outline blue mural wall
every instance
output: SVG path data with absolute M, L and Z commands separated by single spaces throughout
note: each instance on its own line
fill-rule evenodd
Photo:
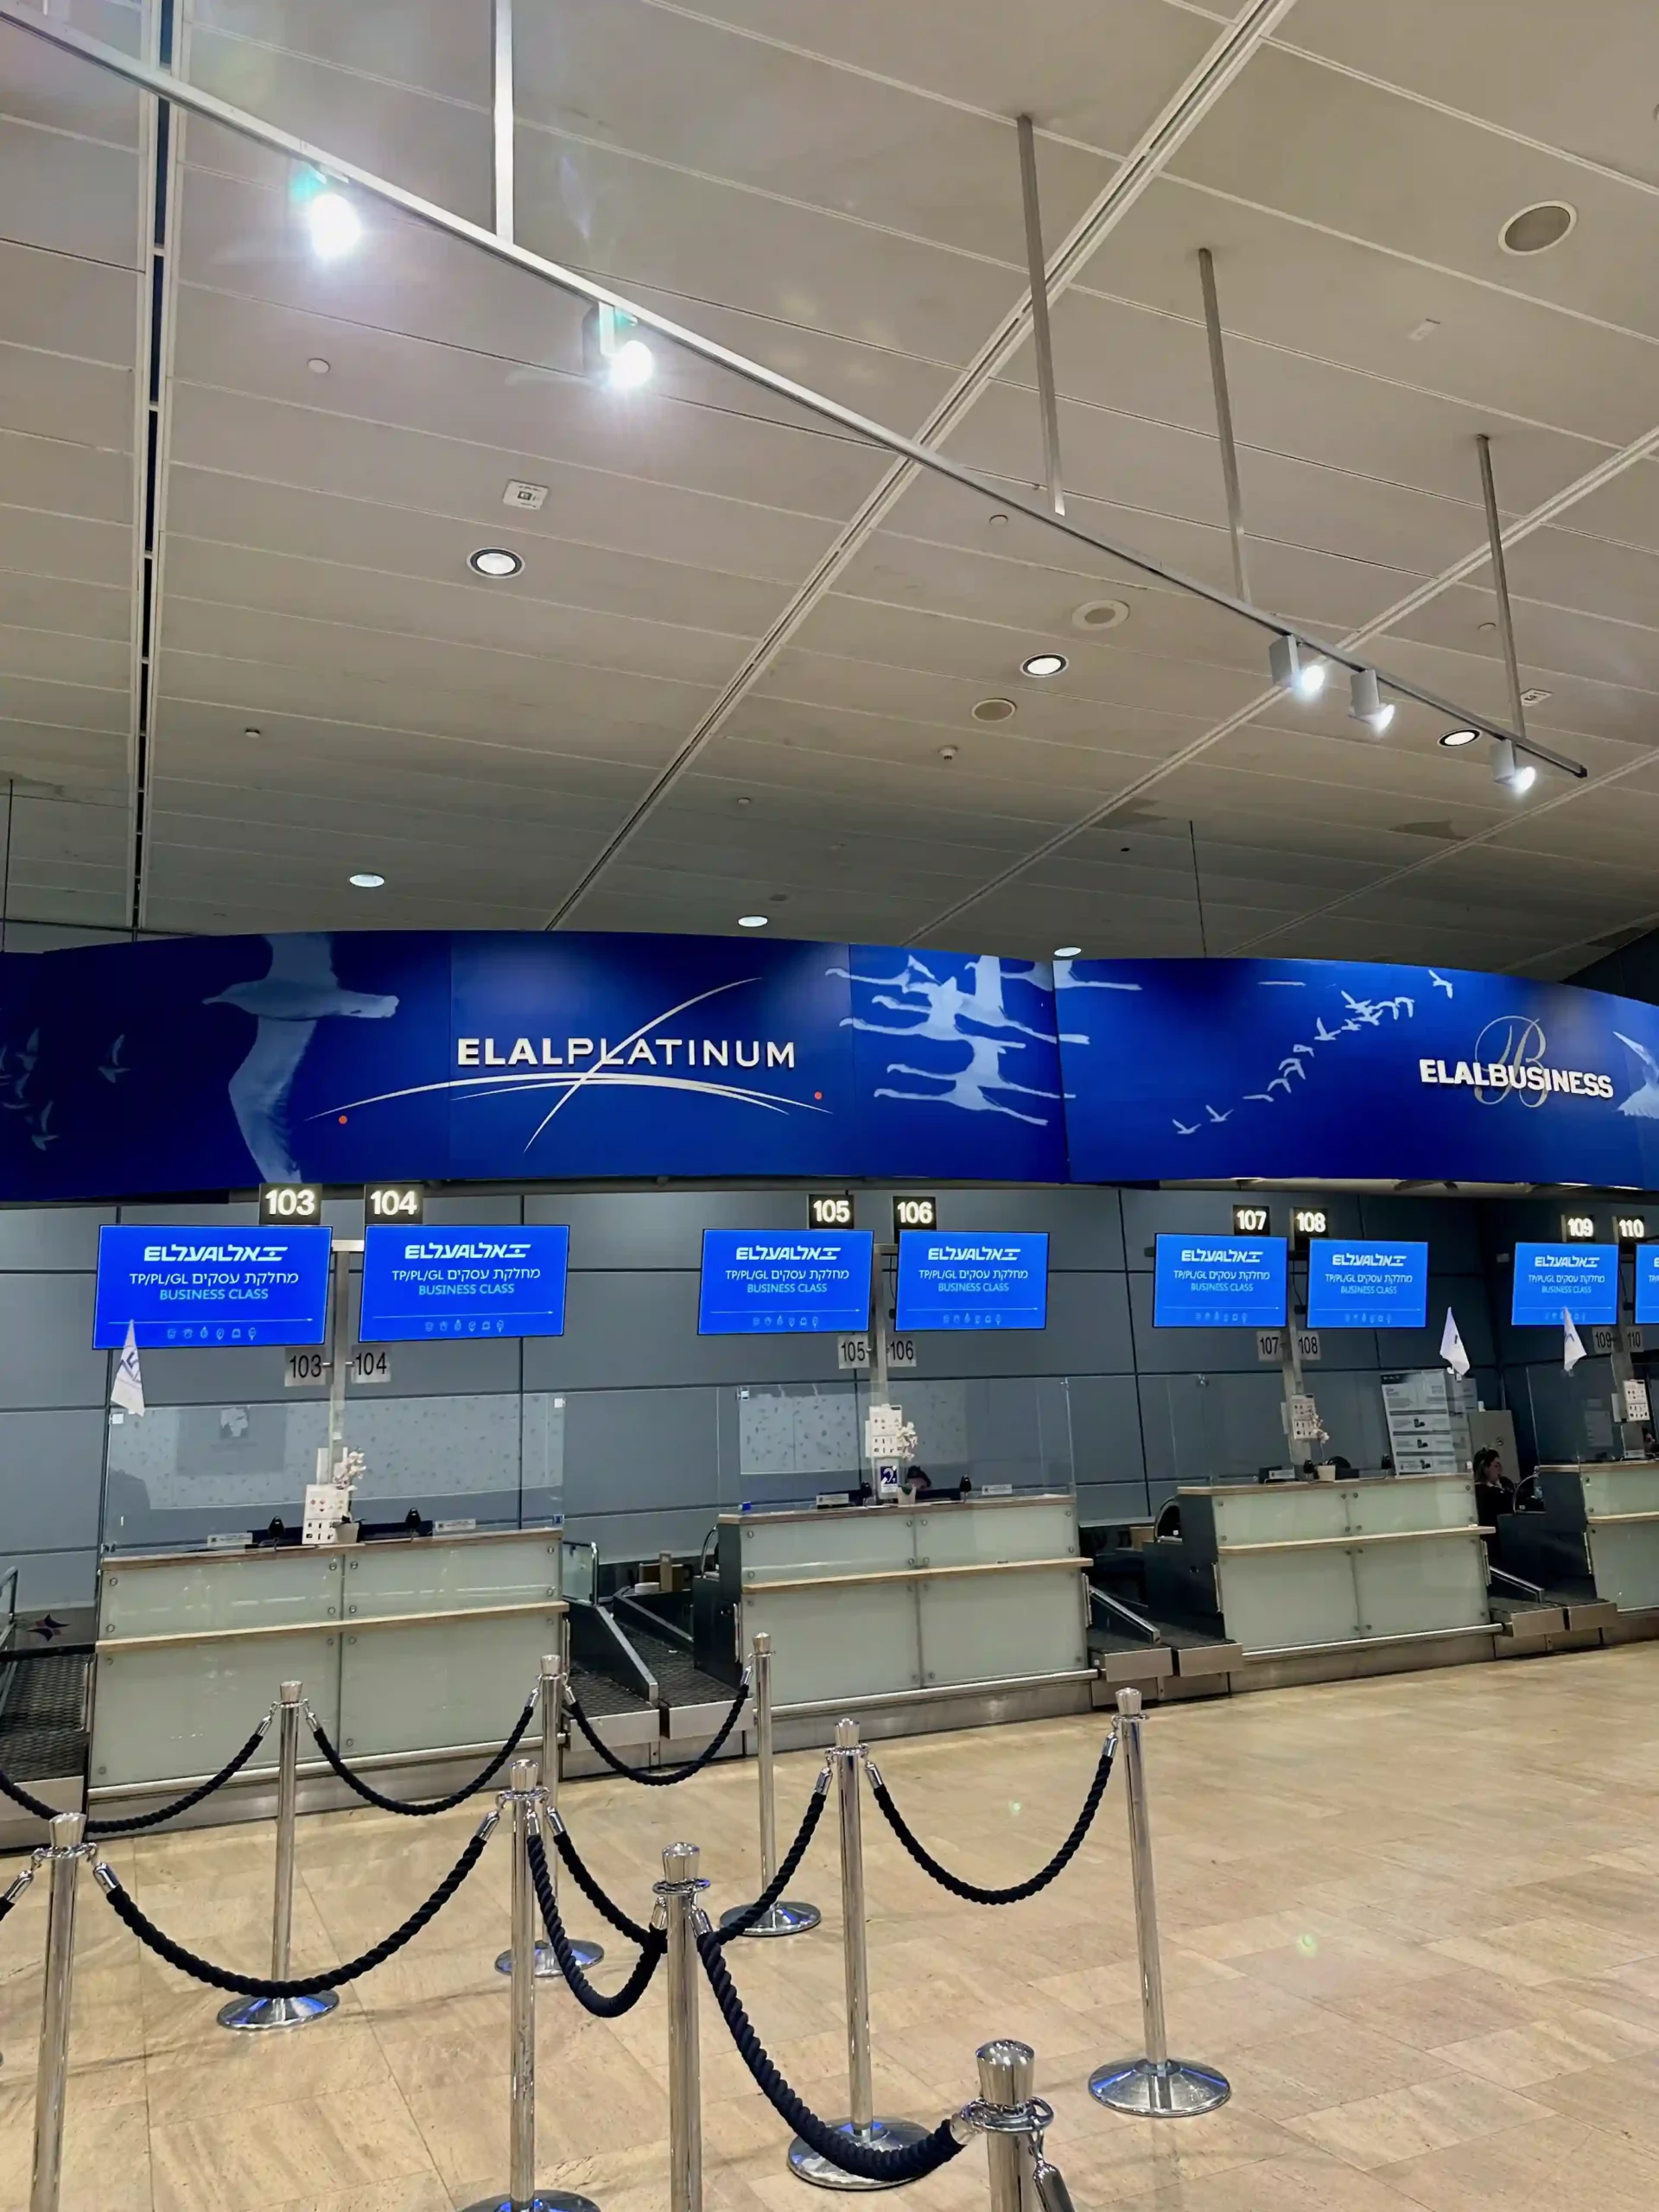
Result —
M 1028 1183 L 1334 1177 L 1659 1185 L 1659 1007 L 1568 986 L 1395 965 L 1250 961 L 1025 961 L 855 945 L 676 937 L 477 933 L 194 938 L 0 957 L 0 1198 L 42 1199 L 219 1190 L 271 1180 L 860 1177 Z

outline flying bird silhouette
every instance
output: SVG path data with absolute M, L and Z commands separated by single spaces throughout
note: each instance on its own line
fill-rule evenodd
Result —
M 1659 1119 L 1659 1060 L 1643 1046 L 1623 1033 L 1614 1032 L 1617 1039 L 1637 1057 L 1644 1071 L 1643 1084 L 1618 1105 L 1619 1113 L 1636 1118 Z
M 110 1048 L 105 1063 L 99 1066 L 99 1071 L 105 1080 L 113 1084 L 131 1070 L 121 1058 L 121 1052 L 124 1043 L 124 1032 L 115 1039 Z
M 1310 1058 L 1314 1057 L 1313 1047 L 1304 1043 L 1296 1043 L 1291 1048 L 1291 1053 L 1296 1055 L 1306 1055 Z
M 56 1133 L 50 1132 L 48 1126 L 54 1102 L 48 1101 L 42 1109 L 34 1125 L 30 1141 L 35 1148 L 44 1151 L 53 1142 L 56 1141 Z
M 1341 1032 L 1326 1030 L 1321 1016 L 1316 1020 L 1316 1042 L 1327 1044 L 1339 1040 Z
M 334 1016 L 380 1020 L 396 1014 L 398 997 L 346 990 L 334 973 L 330 936 L 318 933 L 270 937 L 270 964 L 264 977 L 233 985 L 203 1003 L 230 1005 L 257 1018 L 253 1043 L 227 1086 L 229 1100 L 249 1151 L 264 1180 L 298 1180 L 302 1172 L 293 1159 L 287 1132 L 287 1107 L 291 1087 L 319 1020 Z
M 1275 1103 L 1268 1092 L 1244 1094 L 1246 1100 L 1268 1103 Z M 1288 1090 L 1287 1084 L 1285 1087 L 1287 1094 Z
M 1281 1076 L 1288 1077 L 1293 1075 L 1306 1080 L 1306 1071 L 1300 1059 L 1293 1056 L 1288 1056 L 1280 1063 Z
M 1187 1125 L 1181 1122 L 1177 1119 L 1173 1119 L 1173 1126 L 1184 1135 L 1196 1133 L 1201 1125 L 1198 1124 Z
M 1230 1117 L 1230 1112 L 1234 1109 L 1230 1109 L 1225 1113 L 1218 1112 L 1206 1102 L 1205 1109 L 1212 1123 L 1222 1123 Z
M 1287 1097 L 1290 1091 L 1290 1084 L 1287 1077 L 1282 1074 L 1270 1079 L 1268 1088 L 1269 1092 L 1281 1088 Z

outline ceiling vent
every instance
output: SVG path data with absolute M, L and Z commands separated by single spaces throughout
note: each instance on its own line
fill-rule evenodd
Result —
M 982 723 L 1000 723 L 1012 718 L 1017 711 L 1015 702 L 1005 698 L 989 698 L 976 703 L 972 710 L 973 718 Z
M 1577 211 L 1566 202 L 1545 201 L 1521 210 L 1504 225 L 1499 238 L 1503 250 L 1516 256 L 1531 256 L 1548 251 L 1563 240 L 1576 225 Z
M 1130 608 L 1125 601 L 1110 599 L 1102 599 L 1084 602 L 1072 610 L 1070 619 L 1073 627 L 1087 634 L 1114 628 L 1128 619 Z

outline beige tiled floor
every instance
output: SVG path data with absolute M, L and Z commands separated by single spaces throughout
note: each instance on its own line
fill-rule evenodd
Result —
M 1177 2049 L 1223 2065 L 1236 2084 L 1232 2103 L 1208 2120 L 1160 2126 L 1103 2113 L 1084 2091 L 1092 2065 L 1137 2049 L 1140 2033 L 1122 1806 L 1109 1796 L 1095 1836 L 1060 1884 L 1027 1904 L 997 1911 L 963 1905 L 924 1880 L 868 1811 L 879 2105 L 930 2122 L 970 2091 L 974 2045 L 995 2033 L 1030 2040 L 1057 2117 L 1050 2144 L 1079 2204 L 1187 2212 L 1649 2212 L 1659 2192 L 1659 1645 L 1172 1707 L 1147 1722 L 1170 2015 Z M 506 1853 L 500 1840 L 445 1914 L 409 1951 L 348 1993 L 333 2020 L 279 2038 L 236 2038 L 213 2026 L 216 1998 L 140 1952 L 89 1885 L 82 1891 L 64 2212 L 446 2212 L 505 2186 L 506 1992 L 491 1964 L 505 1937 Z M 1088 1783 L 1100 1724 L 1081 1719 L 881 1746 L 877 1757 L 911 1822 L 950 1864 L 982 1880 L 1012 1880 L 1047 1855 Z M 540 2021 L 542 2179 L 588 2190 L 607 2212 L 656 2212 L 666 2197 L 661 1986 L 623 2021 L 592 2021 L 555 1988 L 544 1991 Z M 363 1948 L 435 1884 L 477 1815 L 414 1822 L 366 1812 L 302 1824 L 295 1957 L 308 1970 Z M 670 1794 L 608 1781 L 572 1787 L 565 1809 L 589 1863 L 639 1917 L 663 1845 L 683 1834 L 702 1844 L 716 1910 L 754 1887 L 753 1768 L 728 1766 Z M 826 1908 L 820 1936 L 735 1948 L 732 1965 L 752 2018 L 786 2075 L 826 2114 L 844 2106 L 833 1834 L 829 1822 L 797 1889 Z M 270 1831 L 242 1827 L 116 1846 L 110 1856 L 149 1912 L 183 1942 L 228 1964 L 262 1967 L 269 1905 Z M 806 2212 L 775 2121 L 705 2004 L 704 2100 L 709 2212 Z M 44 1885 L 0 1929 L 0 2206 L 26 2201 Z M 973 2151 L 912 2195 L 937 2212 L 983 2202 L 983 2159 Z M 780 1768 L 782 1825 L 791 1830 L 818 1761 L 802 1755 Z M 616 1943 L 598 1978 L 612 1986 L 627 1962 Z M 566 1898 L 573 1927 L 594 1933 L 586 1908 Z

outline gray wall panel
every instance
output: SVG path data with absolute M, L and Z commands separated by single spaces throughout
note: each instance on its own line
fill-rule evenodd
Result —
M 527 1340 L 524 1348 L 524 1388 L 590 1389 L 833 1379 L 836 1374 L 834 1338 L 819 1335 L 705 1337 L 697 1336 L 698 1277 L 695 1272 L 615 1270 L 571 1276 L 564 1338 Z
M 7 1574 L 15 1565 L 19 1570 L 18 1610 L 29 1615 L 92 1603 L 96 1594 L 98 1554 L 95 1549 L 64 1548 L 33 1552 L 10 1552 L 0 1547 L 0 1575 Z
M 106 1414 L 99 1408 L 29 1413 L 0 1413 L 0 1544 L 22 1551 L 97 1546 Z
M 1146 1470 L 1142 1446 L 1138 1393 L 1134 1376 L 1071 1376 L 1069 1386 L 1076 1482 L 1097 1488 L 1124 1486 L 1139 1491 L 1144 1505 Z
M 0 1271 L 48 1271 L 93 1269 L 96 1264 L 99 1225 L 116 1219 L 114 1207 L 0 1207 Z
M 73 1406 L 103 1406 L 106 1398 L 108 1354 L 92 1350 L 95 1277 L 89 1274 L 0 1274 L 0 1409 L 29 1409 Z
M 610 1515 L 637 1515 L 669 1508 L 714 1516 L 719 1489 L 718 1394 L 705 1389 L 653 1389 L 569 1395 L 566 1408 L 564 1480 L 565 1513 L 574 1535 L 595 1536 L 594 1522 Z
M 1134 1371 L 1126 1279 L 1122 1274 L 1070 1274 L 1050 1276 L 1046 1329 L 1041 1331 L 917 1332 L 918 1372 L 924 1376 L 1052 1375 Z
M 804 1192 L 663 1191 L 646 1192 L 529 1193 L 524 1205 L 526 1223 L 564 1223 L 571 1227 L 571 1269 L 699 1269 L 703 1228 L 806 1230 L 806 1197 Z

